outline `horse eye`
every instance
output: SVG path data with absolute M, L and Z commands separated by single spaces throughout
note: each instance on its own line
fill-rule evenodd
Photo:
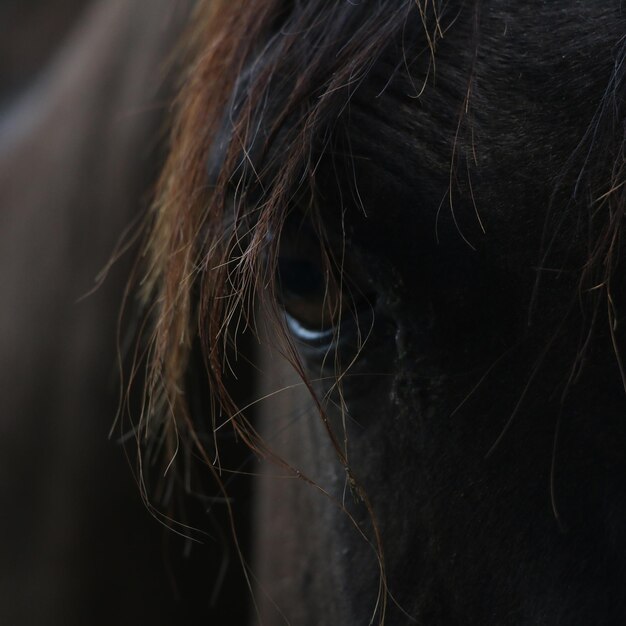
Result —
M 279 303 L 285 311 L 290 332 L 299 340 L 319 346 L 326 346 L 340 339 L 344 345 L 352 334 L 360 334 L 362 322 L 366 326 L 370 323 L 376 297 L 360 264 L 347 254 L 343 244 L 339 244 L 340 254 L 325 246 L 307 221 L 292 216 L 284 226 L 281 234 L 276 265 L 276 291 Z M 369 323 L 363 319 L 369 316 Z M 340 326 L 343 332 L 337 332 Z M 341 257 L 341 264 L 336 260 Z
M 295 333 L 307 339 L 319 338 L 315 335 L 326 335 L 340 320 L 342 309 L 342 296 L 336 279 L 323 263 L 320 252 L 300 240 L 286 244 L 282 241 L 277 262 L 276 281 L 279 301 L 287 314 L 297 324 L 289 324 Z

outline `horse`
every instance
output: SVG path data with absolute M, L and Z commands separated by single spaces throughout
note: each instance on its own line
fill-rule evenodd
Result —
M 254 624 L 499 624 L 619 624 L 624 622 L 626 434 L 623 351 L 623 253 L 626 21 L 620 2 L 541 2 L 402 0 L 216 1 L 200 3 L 189 39 L 187 70 L 177 101 L 166 160 L 155 197 L 139 283 L 146 319 L 140 341 L 148 370 L 140 431 L 162 451 L 168 475 L 215 477 L 230 516 L 228 486 L 232 475 L 253 474 L 252 555 L 238 551 L 254 604 Z M 222 448 L 221 437 L 253 451 L 244 464 L 231 463 Z M 256 386 L 248 397 L 238 391 L 239 377 L 251 361 Z
M 624 204 L 624 19 L 619 3 L 398 0 L 257 0 L 199 0 L 193 10 L 185 3 L 102 1 L 87 9 L 54 62 L 24 92 L 11 80 L 0 123 L 1 274 L 2 307 L 3 493 L 14 506 L 2 519 L 3 558 L 2 620 L 11 623 L 220 622 L 278 624 L 621 624 L 624 620 L 624 387 L 621 322 L 623 303 L 621 233 Z M 153 527 L 142 522 L 132 490 L 139 490 L 151 513 L 196 546 L 231 533 L 231 565 L 217 548 L 176 578 L 194 578 L 193 596 L 172 604 L 157 572 L 161 548 Z M 120 437 L 138 449 L 135 486 L 106 440 L 118 406 Z M 110 383 L 120 308 L 122 402 Z M 127 228 L 140 233 L 120 240 L 139 260 L 106 263 Z M 103 264 L 109 274 L 91 295 L 92 279 Z

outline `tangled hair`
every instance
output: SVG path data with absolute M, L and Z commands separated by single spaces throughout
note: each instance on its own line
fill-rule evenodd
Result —
M 317 0 L 257 0 L 252 11 L 245 0 L 215 0 L 198 4 L 188 51 L 189 59 L 176 106 L 167 161 L 158 186 L 146 252 L 147 270 L 142 289 L 148 308 L 148 370 L 141 430 L 166 451 L 166 466 L 172 465 L 179 447 L 193 450 L 218 478 L 220 467 L 218 449 L 209 450 L 197 431 L 198 419 L 213 420 L 212 429 L 225 421 L 240 440 L 260 456 L 269 458 L 306 480 L 297 469 L 275 457 L 233 397 L 228 384 L 229 359 L 244 328 L 255 330 L 255 307 L 260 307 L 285 341 L 282 348 L 315 398 L 314 390 L 289 339 L 276 303 L 274 278 L 279 234 L 294 208 L 305 213 L 327 252 L 319 207 L 321 182 L 338 185 L 339 172 L 325 166 L 325 160 L 346 149 L 343 128 L 347 121 L 349 101 L 371 69 L 392 45 L 403 57 L 403 33 L 409 23 L 422 31 L 425 47 L 411 54 L 427 59 L 428 71 L 434 72 L 434 51 L 446 28 L 436 2 L 374 2 L 358 7 L 348 2 Z M 580 167 L 579 185 L 587 190 L 593 156 L 603 143 L 602 135 L 622 133 L 614 157 L 615 166 L 608 188 L 593 191 L 588 261 L 580 271 L 580 294 L 595 293 L 594 316 L 604 301 L 618 358 L 611 282 L 617 261 L 623 215 L 625 170 L 622 115 L 615 112 L 623 72 L 616 70 L 614 84 L 609 88 L 588 135 L 582 140 L 571 166 Z M 212 407 L 209 416 L 192 415 L 187 376 L 194 350 L 202 356 Z M 356 476 L 352 475 L 344 449 L 330 425 L 321 402 L 316 401 L 334 447 L 354 489 L 365 503 L 373 520 L 373 512 Z M 386 596 L 383 552 L 379 536 L 374 542 L 381 572 L 379 620 L 383 622 Z M 545 222 L 551 225 L 544 236 L 545 262 L 559 229 L 558 216 Z M 328 251 L 324 257 L 329 281 L 342 267 Z M 588 338 L 586 334 L 581 342 L 580 361 Z
M 412 7 L 405 3 L 393 14 L 381 5 L 358 12 L 347 3 L 326 3 L 322 12 L 318 2 L 286 3 L 276 0 L 264 0 L 251 11 L 241 2 L 201 3 L 192 47 L 195 52 L 179 96 L 169 155 L 158 189 L 152 231 L 148 246 L 149 268 L 145 286 L 146 299 L 153 303 L 154 331 L 147 415 L 166 412 L 179 420 L 188 413 L 183 382 L 194 337 L 200 337 L 213 396 L 227 415 L 237 410 L 223 383 L 224 359 L 233 324 L 242 315 L 251 324 L 252 308 L 259 295 L 271 311 L 277 238 L 290 207 L 306 202 L 308 211 L 315 212 L 316 170 L 351 95 L 404 23 Z M 262 444 L 241 414 L 232 422 L 241 437 L 254 448 Z M 337 50 L 347 31 L 352 36 Z
M 209 453 L 197 432 L 197 418 L 190 410 L 187 375 L 192 353 L 198 348 L 204 362 L 211 403 L 212 428 L 226 421 L 240 439 L 261 457 L 270 458 L 307 482 L 311 480 L 273 455 L 232 396 L 225 380 L 237 337 L 245 326 L 255 328 L 255 307 L 259 306 L 278 329 L 285 327 L 275 303 L 274 278 L 279 234 L 289 212 L 297 206 L 304 210 L 324 241 L 316 204 L 317 190 L 316 174 L 326 150 L 335 140 L 347 102 L 392 39 L 396 39 L 412 13 L 426 26 L 426 15 L 417 4 L 402 2 L 392 13 L 383 2 L 357 10 L 347 2 L 290 2 L 261 0 L 252 12 L 243 0 L 219 0 L 199 4 L 190 47 L 190 61 L 177 103 L 168 159 L 158 187 L 147 251 L 148 269 L 143 285 L 144 297 L 149 304 L 148 374 L 141 428 L 154 447 L 165 447 L 168 470 L 179 448 L 194 449 L 218 479 L 220 458 L 216 447 Z M 358 493 L 373 517 L 370 504 L 349 469 L 346 456 L 318 401 L 318 408 L 354 491 Z M 284 350 L 307 386 L 313 391 L 286 332 Z M 377 535 L 374 546 L 381 570 L 380 619 L 384 619 L 384 567 L 380 539 Z M 435 18 L 432 32 L 426 37 L 432 47 L 441 28 Z M 327 253 L 324 261 L 329 268 L 334 262 Z

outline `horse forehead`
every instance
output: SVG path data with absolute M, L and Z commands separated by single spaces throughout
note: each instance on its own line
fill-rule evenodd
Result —
M 514 3 L 501 1 L 451 7 L 441 18 L 445 28 L 441 36 L 430 35 L 434 49 L 430 55 L 426 34 L 433 25 L 416 20 L 370 69 L 359 87 L 342 107 L 341 126 L 350 140 L 328 161 L 345 161 L 343 174 L 362 173 L 355 181 L 363 190 L 356 198 L 367 203 L 367 214 L 376 215 L 376 210 L 420 205 L 438 208 L 460 159 L 468 162 L 461 165 L 491 185 L 496 217 L 503 212 L 496 182 L 517 177 L 512 186 L 524 186 L 530 178 L 540 187 L 548 187 L 559 175 L 559 170 L 590 122 L 609 81 L 615 65 L 615 51 L 625 29 L 618 2 Z M 208 179 L 216 180 L 232 137 L 230 109 L 207 157 Z M 245 158 L 255 160 L 267 138 L 267 121 L 261 116 Z M 233 93 L 233 106 L 246 91 L 250 76 L 244 71 Z M 286 96 L 278 89 L 269 93 L 269 101 L 282 102 Z M 327 180 L 334 184 L 339 173 L 330 170 Z
M 623 48 L 626 22 L 617 5 L 573 2 L 555 6 L 533 3 L 488 2 L 473 14 L 467 11 L 454 20 L 446 32 L 434 41 L 432 53 L 424 54 L 424 32 L 419 28 L 410 36 L 404 36 L 401 47 L 391 47 L 386 56 L 378 61 L 350 102 L 348 122 L 355 130 L 354 140 L 365 145 L 388 146 L 390 154 L 405 153 L 410 149 L 419 150 L 421 159 L 435 166 L 446 160 L 441 147 L 459 140 L 459 120 L 471 118 L 473 127 L 481 133 L 472 137 L 473 145 L 482 144 L 532 147 L 533 134 L 541 134 L 540 141 L 545 144 L 547 135 L 572 132 L 567 128 L 590 120 L 614 75 L 625 71 L 619 60 Z
M 617 73 L 624 71 L 618 61 L 623 42 L 624 20 L 614 5 L 573 3 L 538 8 L 532 3 L 490 3 L 481 8 L 480 19 L 473 26 L 467 14 L 462 23 L 454 24 L 436 44 L 434 57 L 399 68 L 392 55 L 380 60 L 349 104 L 348 127 L 350 138 L 350 155 L 357 173 L 358 199 L 364 202 L 368 217 L 388 221 L 392 216 L 406 225 L 417 221 L 415 227 L 392 233 L 394 238 L 412 237 L 416 229 L 426 228 L 434 235 L 434 220 L 438 219 L 451 186 L 459 186 L 455 197 L 446 199 L 458 204 L 462 215 L 463 198 L 474 192 L 481 209 L 496 228 L 511 225 L 512 213 L 521 226 L 531 219 L 541 220 L 551 193 L 595 117 Z M 472 233 L 477 234 L 477 224 L 467 225 Z M 403 53 L 408 55 L 409 42 L 404 42 Z

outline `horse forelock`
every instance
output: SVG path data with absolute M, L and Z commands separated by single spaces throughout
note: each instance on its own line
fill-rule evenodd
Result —
M 331 139 L 336 118 L 387 46 L 402 31 L 413 4 L 402 2 L 391 15 L 382 3 L 374 9 L 340 2 L 322 6 L 315 1 L 286 9 L 286 3 L 269 0 L 255 4 L 255 11 L 246 10 L 245 3 L 209 2 L 196 23 L 191 69 L 181 89 L 172 134 L 170 154 L 159 185 L 148 246 L 148 271 L 144 286 L 145 300 L 150 303 L 149 374 L 143 420 L 145 428 L 169 433 L 168 468 L 179 449 L 179 439 L 197 450 L 214 472 L 212 460 L 200 442 L 190 416 L 185 377 L 196 336 L 201 343 L 213 405 L 213 429 L 224 419 L 256 453 L 270 458 L 302 478 L 297 469 L 276 458 L 231 397 L 224 376 L 234 329 L 242 325 L 254 326 L 254 305 L 260 305 L 284 338 L 284 350 L 305 383 L 313 391 L 298 354 L 284 330 L 284 324 L 275 304 L 273 276 L 279 232 L 289 210 L 296 204 L 304 205 L 323 239 L 323 231 L 315 203 L 317 166 Z M 340 444 L 335 442 L 336 451 L 349 472 Z M 378 545 L 378 559 L 383 577 L 382 546 Z
M 171 142 L 171 151 L 160 182 L 148 250 L 150 261 L 144 290 L 147 301 L 155 302 L 152 385 L 149 397 L 185 414 L 182 382 L 193 337 L 197 334 L 203 343 L 213 389 L 228 412 L 237 411 L 221 381 L 228 323 L 243 304 L 252 303 L 251 291 L 270 293 L 264 303 L 272 310 L 272 276 L 277 232 L 295 199 L 303 198 L 314 211 L 315 175 L 319 159 L 328 147 L 336 116 L 388 44 L 388 39 L 401 31 L 412 5 L 402 2 L 392 15 L 381 5 L 374 10 L 359 10 L 348 3 L 334 3 L 325 12 L 314 2 L 287 10 L 284 2 L 266 1 L 249 11 L 240 3 L 209 3 L 197 21 L 192 67 L 181 88 Z M 198 282 L 199 288 L 195 302 L 192 286 Z M 253 318 L 248 306 L 248 323 Z

